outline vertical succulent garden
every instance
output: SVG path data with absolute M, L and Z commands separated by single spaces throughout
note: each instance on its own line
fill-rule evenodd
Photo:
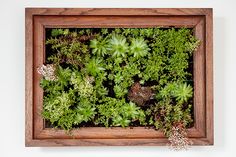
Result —
M 192 57 L 195 50 L 198 46 L 199 42 L 192 34 L 192 30 L 185 28 L 173 29 L 175 28 L 96 28 L 80 29 L 73 28 L 69 29 L 46 29 L 46 59 L 44 65 L 38 67 L 38 71 L 42 76 L 40 84 L 44 91 L 44 95 L 42 116 L 47 121 L 51 123 L 53 127 L 57 127 L 67 130 L 83 127 L 114 127 L 144 126 L 163 131 L 169 139 L 171 146 L 175 149 L 185 148 L 190 142 L 186 137 L 186 128 L 192 127 L 193 121 L 193 94 Z

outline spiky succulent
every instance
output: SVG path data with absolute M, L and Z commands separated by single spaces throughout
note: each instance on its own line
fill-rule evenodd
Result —
M 102 60 L 99 58 L 93 58 L 85 65 L 86 69 L 86 70 L 90 75 L 95 76 L 101 71 L 105 70 L 105 69 L 102 65 Z
M 130 54 L 137 58 L 140 58 L 146 56 L 148 52 L 151 49 L 149 49 L 147 44 L 143 38 L 132 38 L 130 48 Z
M 90 103 L 88 99 L 81 99 L 75 111 L 76 111 L 76 114 L 74 124 L 79 124 L 84 121 L 84 122 L 88 122 L 89 120 L 93 119 L 96 113 L 95 109 L 96 111 L 96 108 L 92 106 L 94 105 Z
M 183 103 L 189 101 L 187 100 L 193 96 L 193 88 L 189 85 L 186 84 L 188 83 L 182 83 L 172 82 L 174 83 L 170 83 L 165 86 L 159 93 L 158 95 L 157 93 L 157 98 L 160 97 L 158 98 L 166 99 L 166 98 L 168 99 L 172 97 L 174 97 L 179 103 Z
M 128 44 L 126 41 L 126 38 L 120 35 L 112 35 L 112 37 L 109 42 L 109 46 L 108 49 L 111 53 L 113 57 L 121 57 L 119 56 L 125 57 L 127 52 L 128 52 L 129 49 Z
M 123 117 L 119 115 L 120 116 L 117 116 L 113 118 L 113 122 L 112 125 L 117 126 L 125 127 L 129 126 L 129 125 L 131 121 L 132 120 L 126 119 L 128 118 L 123 118 Z
M 176 100 L 182 103 L 185 102 L 187 102 L 189 98 L 191 98 L 193 95 L 193 88 L 189 85 L 188 85 L 185 83 L 181 83 L 177 85 L 175 91 L 174 90 L 174 95 L 176 98 Z
M 134 104 L 136 103 L 130 102 L 128 103 L 123 106 L 123 110 L 127 111 L 124 113 L 124 116 L 134 119 L 138 118 L 139 112 L 138 112 L 140 109 L 140 107 L 138 107 Z
M 108 42 L 106 38 L 102 39 L 99 39 L 101 40 L 95 39 L 91 40 L 90 43 L 90 48 L 92 48 L 92 53 L 98 56 L 102 56 L 103 57 L 106 53 L 107 55 L 107 44 Z

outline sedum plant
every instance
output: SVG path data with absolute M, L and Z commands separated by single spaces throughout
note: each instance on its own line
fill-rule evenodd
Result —
M 71 77 L 70 81 L 74 88 L 74 91 L 77 91 L 79 96 L 82 97 L 89 97 L 93 94 L 94 88 L 92 84 L 94 80 L 92 76 L 90 77 L 88 76 L 84 77 L 82 76 L 78 73 L 73 72 L 71 75 Z
M 90 28 L 86 29 L 78 28 L 73 28 L 69 29 L 46 29 L 46 57 L 45 64 L 37 68 L 38 72 L 42 77 L 40 85 L 44 91 L 42 116 L 50 125 L 69 131 L 74 128 L 95 126 L 118 127 L 148 126 L 163 131 L 170 141 L 170 146 L 175 149 L 185 149 L 191 143 L 186 136 L 186 129 L 192 126 L 193 120 L 193 96 L 192 57 L 193 53 L 197 48 L 200 42 L 192 34 L 192 30 L 185 28 L 174 29 L 150 28 Z
M 82 122 L 88 122 L 93 119 L 94 119 L 94 118 L 96 114 L 96 109 L 92 103 L 87 99 L 82 98 L 77 106 L 75 110 L 75 115 L 74 124 L 77 125 L 81 123 Z
M 93 59 L 89 60 L 89 62 L 85 64 L 85 69 L 87 72 L 89 74 L 93 76 L 97 76 L 100 72 L 105 70 L 103 67 L 102 63 L 102 59 L 98 58 L 91 58 Z
M 49 97 L 44 100 L 44 109 L 43 114 L 44 118 L 49 119 L 51 120 L 49 121 L 53 123 L 59 120 L 69 109 L 69 107 L 73 104 L 73 100 L 70 97 L 69 93 L 67 93 L 63 92 L 62 94 L 57 96 L 58 97 Z
M 107 98 L 103 100 L 102 104 L 98 106 L 98 114 L 99 112 L 101 116 L 98 118 L 97 123 L 101 123 L 105 125 L 106 127 L 111 126 L 116 126 L 127 127 L 133 121 L 140 121 L 140 123 L 144 123 L 145 115 L 144 115 L 142 110 L 133 103 L 131 102 L 127 103 L 124 99 L 119 100 L 114 98 L 108 98 L 107 96 Z
M 182 103 L 188 102 L 188 101 L 193 95 L 193 88 L 189 85 L 186 84 L 188 83 L 179 83 L 173 82 L 168 84 L 160 91 L 159 96 L 159 97 L 167 99 L 173 97 L 175 98 L 177 102 Z

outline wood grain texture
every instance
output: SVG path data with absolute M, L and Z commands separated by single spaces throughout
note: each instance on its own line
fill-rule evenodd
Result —
M 194 35 L 195 35 L 197 39 L 199 39 L 201 43 L 200 44 L 198 48 L 194 53 L 193 61 L 194 67 L 193 77 L 194 79 L 194 115 L 195 127 L 199 132 L 202 135 L 200 136 L 205 136 L 205 129 L 206 121 L 205 116 L 206 118 L 205 109 L 205 93 L 206 95 L 205 89 L 206 91 L 205 85 L 206 87 L 205 80 L 206 75 L 205 72 L 205 63 L 206 65 L 205 58 L 205 20 L 203 17 L 202 19 L 194 28 Z
M 212 28 L 212 9 L 202 8 L 204 9 L 181 9 L 177 8 L 173 9 L 169 8 L 163 9 L 153 8 L 155 9 L 106 9 L 98 8 L 94 9 L 90 8 L 77 9 L 57 8 L 53 9 L 45 8 L 26 8 L 26 99 L 26 133 L 26 146 L 73 146 L 104 145 L 166 145 L 168 141 L 164 136 L 162 132 L 142 127 L 126 128 L 115 127 L 113 128 L 93 127 L 76 129 L 72 130 L 72 136 L 70 136 L 62 130 L 56 129 L 45 128 L 41 113 L 43 102 L 43 91 L 39 86 L 40 76 L 36 71 L 37 67 L 44 63 L 45 57 L 45 28 L 57 28 L 61 27 L 68 28 L 96 28 L 107 27 L 111 28 L 120 27 L 136 27 L 140 28 L 153 27 L 183 27 L 194 28 L 195 36 L 201 40 L 201 45 L 194 55 L 194 127 L 187 130 L 189 138 L 193 139 L 194 145 L 209 145 L 213 144 L 213 79 Z
M 37 138 L 42 139 L 118 139 L 122 138 L 129 139 L 138 138 L 143 139 L 164 138 L 165 138 L 163 132 L 154 130 L 153 128 L 143 127 L 124 128 L 118 127 L 104 128 L 106 127 L 89 127 L 85 128 L 73 129 L 70 133 L 70 135 L 66 134 L 64 130 L 58 129 L 48 128 L 44 128 L 37 136 Z M 194 138 L 203 137 L 195 127 L 188 129 L 188 136 L 192 138 Z
M 33 73 L 32 75 L 33 69 L 33 15 L 26 11 L 25 16 L 25 52 L 26 50 L 25 55 L 25 104 L 26 102 L 25 109 L 25 144 L 27 145 L 31 143 L 34 138 L 33 135 Z
M 143 16 L 141 15 L 146 16 L 155 15 L 153 16 L 159 15 L 163 16 L 176 15 L 180 16 L 181 15 L 205 15 L 203 16 L 210 14 L 209 8 L 52 8 L 26 8 L 27 11 L 32 14 L 37 15 L 90 15 L 88 16 L 100 15 L 104 16 L 106 15 L 110 16 L 111 15 L 121 15 L 128 16 L 126 15 Z
M 89 16 L 85 15 L 87 16 L 48 16 L 46 17 L 42 16 L 38 16 L 34 18 L 47 28 L 62 28 L 60 27 L 66 28 L 70 28 L 74 27 L 81 28 L 99 28 L 106 27 L 104 28 L 110 27 L 108 28 L 131 27 L 135 28 L 137 27 L 141 28 L 154 27 L 166 27 L 164 28 L 173 27 L 183 27 L 192 28 L 203 18 L 199 16 L 189 16 L 185 17 L 177 16 L 179 17 L 171 16 L 164 16 L 166 17 L 160 16 L 113 16 Z
M 30 142 L 27 146 L 36 147 L 40 146 L 41 147 L 47 147 L 51 146 L 55 147 L 70 146 L 166 146 L 168 142 L 169 141 L 165 138 L 147 139 L 141 139 L 135 138 L 137 139 L 118 139 L 120 140 L 114 139 L 62 139 L 64 140 L 60 139 L 35 139 Z M 209 141 L 204 138 L 193 139 L 195 138 L 191 139 L 193 141 L 194 145 L 198 146 L 209 145 Z
M 213 105 L 214 101 L 213 94 L 214 96 L 213 83 L 213 14 L 212 10 L 209 10 L 209 13 L 205 16 L 206 26 L 206 42 L 206 46 L 205 50 L 206 56 L 206 96 L 206 137 L 209 143 L 209 144 L 213 145 L 214 143 L 214 124 L 213 126 L 214 118 L 214 112 Z
M 44 36 L 45 38 L 44 30 L 45 32 L 44 26 L 36 19 L 34 19 L 34 26 L 33 35 L 34 33 L 33 42 L 34 50 L 33 55 L 34 53 L 33 58 L 34 61 L 33 66 L 33 82 L 34 86 L 33 91 L 34 95 L 33 96 L 33 108 L 34 114 L 33 119 L 34 133 L 34 137 L 37 138 L 38 138 L 38 136 L 44 128 L 44 125 L 41 113 L 42 112 L 43 98 L 43 89 L 39 87 L 41 76 L 38 74 L 37 69 L 39 67 L 44 63 L 45 57 L 45 42 Z

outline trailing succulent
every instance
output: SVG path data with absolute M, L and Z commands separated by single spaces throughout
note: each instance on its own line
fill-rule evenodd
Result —
M 162 130 L 169 139 L 171 145 L 174 149 L 185 148 L 191 143 L 186 137 L 185 129 L 192 126 L 193 118 L 193 95 L 192 60 L 192 54 L 198 46 L 199 42 L 192 34 L 190 29 L 182 28 L 178 29 L 146 28 L 95 28 L 91 29 L 47 29 L 46 34 L 46 59 L 45 64 L 38 68 L 38 73 L 42 75 L 42 79 L 40 85 L 44 91 L 43 109 L 42 114 L 45 120 L 53 126 L 69 130 L 80 127 L 99 126 L 103 126 L 107 127 L 116 126 L 126 127 L 131 126 L 144 126 L 153 127 L 158 130 Z

